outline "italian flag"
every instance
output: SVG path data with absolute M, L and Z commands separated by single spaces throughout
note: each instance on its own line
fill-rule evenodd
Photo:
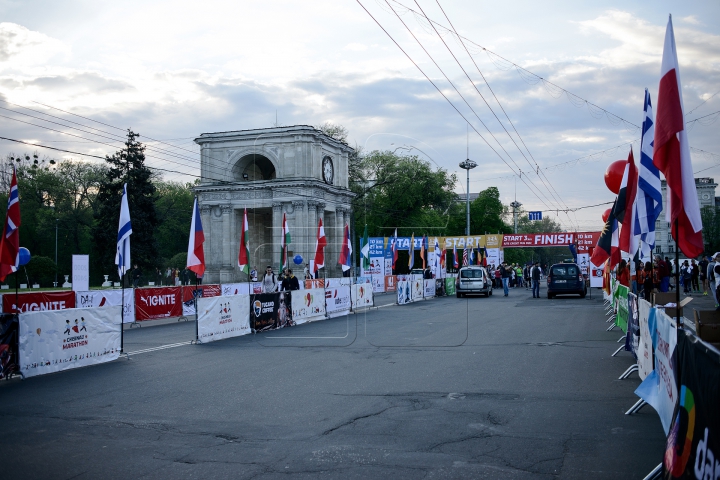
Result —
M 285 268 L 288 264 L 288 246 L 291 242 L 291 237 L 288 226 L 285 213 L 283 213 L 282 227 L 281 248 L 282 251 L 281 256 L 281 266 Z
M 247 208 L 244 211 L 241 235 L 240 240 L 240 244 L 238 260 L 238 265 L 243 273 L 249 274 L 250 267 L 249 252 L 248 225 Z

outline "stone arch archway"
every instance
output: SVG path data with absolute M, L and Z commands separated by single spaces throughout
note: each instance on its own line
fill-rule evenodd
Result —
M 235 162 L 232 168 L 232 176 L 235 182 L 249 182 L 276 179 L 277 175 L 277 171 L 274 162 L 265 155 L 255 153 L 251 153 L 240 157 Z

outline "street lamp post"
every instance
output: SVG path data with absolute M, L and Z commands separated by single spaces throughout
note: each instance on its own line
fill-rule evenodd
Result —
M 56 218 L 55 247 L 55 259 L 56 269 L 54 286 L 57 287 L 58 283 L 57 273 L 58 269 L 58 226 L 59 220 L 60 219 Z
M 469 236 L 470 234 L 470 220 L 469 197 L 469 171 L 477 166 L 477 163 L 469 159 L 467 159 L 458 165 L 464 169 L 466 169 L 467 184 L 466 193 L 466 235 Z

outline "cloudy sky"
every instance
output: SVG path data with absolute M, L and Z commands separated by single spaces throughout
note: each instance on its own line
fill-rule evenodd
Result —
M 150 142 L 148 165 L 171 171 L 165 178 L 192 182 L 199 173 L 198 150 L 191 139 L 204 132 L 269 127 L 276 123 L 317 125 L 329 121 L 346 126 L 352 143 L 366 150 L 407 148 L 460 176 L 457 192 L 465 192 L 464 172 L 456 165 L 466 157 L 466 131 L 470 122 L 469 152 L 480 166 L 471 172 L 471 192 L 497 185 L 506 204 L 516 197 L 529 210 L 542 210 L 569 229 L 600 229 L 603 206 L 558 214 L 549 210 L 581 207 L 613 200 L 602 179 L 608 163 L 626 157 L 632 143 L 637 158 L 644 89 L 648 88 L 655 104 L 663 42 L 669 12 L 673 14 L 687 121 L 692 148 L 694 170 L 701 176 L 720 177 L 720 121 L 720 54 L 720 3 L 707 1 L 605 2 L 549 1 L 540 5 L 532 1 L 361 0 L 299 2 L 207 0 L 203 2 L 147 0 L 112 2 L 93 0 L 0 0 L 0 117 L 2 136 L 100 156 L 117 150 L 116 135 L 130 127 L 142 135 L 165 143 Z M 0 154 L 23 153 L 34 149 L 2 140 Z M 104 130 L 99 136 L 71 129 L 68 120 Z M 447 101 L 413 63 L 421 68 L 446 97 Z M 460 43 L 449 29 L 454 28 L 465 39 Z M 80 157 L 38 150 L 50 156 Z M 436 23 L 437 34 L 421 11 Z

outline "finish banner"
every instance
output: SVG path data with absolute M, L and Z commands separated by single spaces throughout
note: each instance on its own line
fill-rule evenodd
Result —
M 76 308 L 95 308 L 109 306 L 120 306 L 123 302 L 123 290 L 94 290 L 92 291 L 80 291 L 76 292 Z M 125 306 L 124 304 L 123 319 L 123 323 L 133 323 L 135 320 L 134 294 L 132 289 L 125 289 L 124 298 Z
M 373 306 L 373 292 L 370 284 L 358 284 L 351 287 L 351 305 L 353 309 L 368 307 Z
M 75 308 L 76 304 L 76 294 L 72 291 L 63 291 L 61 292 L 44 292 L 22 293 L 18 294 L 19 309 L 21 313 L 36 311 L 44 311 L 59 310 Z M 3 312 L 10 313 L 14 313 L 16 308 L 15 301 L 16 296 L 12 294 L 4 294 L 2 300 Z
M 188 286 L 182 286 L 183 315 L 187 316 L 196 315 L 194 298 L 205 298 L 219 296 L 222 294 L 222 290 L 221 285 L 213 284 L 208 285 Z
M 680 387 L 678 401 L 668 435 L 663 465 L 663 472 L 665 480 L 672 480 L 677 478 L 698 479 L 717 479 L 720 474 L 720 421 L 720 355 L 694 335 L 680 328 L 677 339 L 677 380 Z
M 120 356 L 120 325 L 121 305 L 100 308 L 70 309 L 58 311 L 40 311 L 20 314 L 20 328 L 19 347 L 21 372 L 28 377 L 115 360 Z
M 197 301 L 198 313 L 198 342 L 205 343 L 250 334 L 250 323 L 249 319 L 250 301 L 250 295 L 234 295 L 228 296 L 198 297 Z
M 538 247 L 561 246 L 567 246 L 574 244 L 578 244 L 578 253 L 588 253 L 588 247 L 594 246 L 593 239 L 597 240 L 601 232 L 582 232 L 578 233 L 545 233 L 523 234 L 504 234 L 502 240 L 502 248 L 515 247 Z
M 291 291 L 286 292 L 280 292 L 251 295 L 250 300 L 250 319 L 252 328 L 257 332 L 259 332 L 292 326 L 295 324 L 292 317 L 292 306 Z
M 160 318 L 179 317 L 183 315 L 182 287 L 158 287 L 156 288 L 139 288 L 135 290 L 136 321 L 141 321 Z
M 292 300 L 292 318 L 297 325 L 311 321 L 320 320 L 324 319 L 326 314 L 325 295 L 325 290 L 320 288 L 315 289 L 297 290 L 291 292 Z
M 325 287 L 325 296 L 326 310 L 329 317 L 332 318 L 344 315 L 348 315 L 351 307 L 351 300 L 350 285 L 339 285 L 336 283 L 334 287 Z

